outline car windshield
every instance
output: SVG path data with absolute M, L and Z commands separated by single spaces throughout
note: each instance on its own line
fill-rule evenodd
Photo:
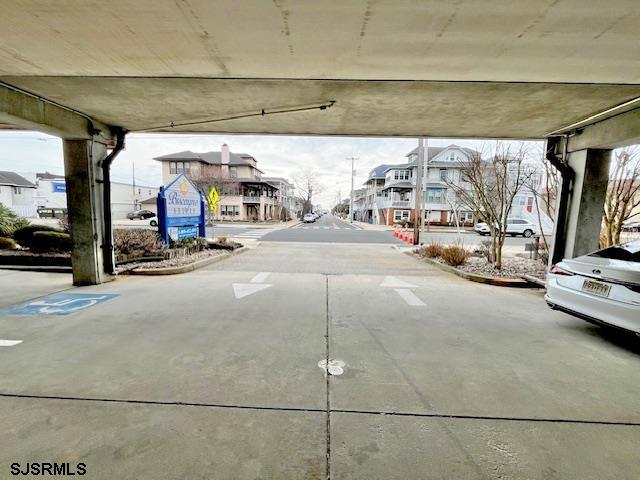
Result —
M 628 243 L 610 247 L 593 253 L 588 256 L 592 256 L 625 261 L 640 262 L 640 241 L 634 241 Z

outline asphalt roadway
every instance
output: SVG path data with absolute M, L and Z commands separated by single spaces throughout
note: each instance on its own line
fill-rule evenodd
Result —
M 193 273 L 166 277 L 125 277 L 99 286 L 71 288 L 69 275 L 0 271 L 0 433 L 0 478 L 10 478 L 11 463 L 54 462 L 84 463 L 89 479 L 484 479 L 545 479 L 616 480 L 640 478 L 640 348 L 636 338 L 609 331 L 547 308 L 539 290 L 507 289 L 469 282 L 433 268 L 389 245 L 264 241 L 244 253 Z M 69 295 L 88 294 L 93 300 L 74 298 Z M 60 291 L 65 297 L 46 297 Z

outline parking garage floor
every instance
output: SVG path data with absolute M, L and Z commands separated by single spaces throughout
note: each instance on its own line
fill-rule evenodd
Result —
M 637 479 L 640 475 L 637 449 L 640 439 L 640 341 L 547 309 L 540 290 L 507 289 L 468 282 L 422 263 L 388 245 L 305 244 L 269 242 L 209 268 L 183 275 L 162 277 L 126 277 L 98 286 L 72 289 L 67 275 L 0 271 L 0 340 L 0 405 L 0 478 L 8 477 L 11 463 L 65 462 L 86 464 L 87 478 L 323 479 L 502 478 L 543 479 Z

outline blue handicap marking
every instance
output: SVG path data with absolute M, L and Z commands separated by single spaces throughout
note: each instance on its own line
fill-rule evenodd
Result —
M 119 296 L 116 294 L 100 294 L 78 293 L 61 293 L 47 296 L 41 299 L 13 306 L 1 312 L 8 315 L 67 315 Z

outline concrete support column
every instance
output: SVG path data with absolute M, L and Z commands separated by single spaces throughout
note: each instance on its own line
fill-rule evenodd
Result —
M 586 149 L 569 153 L 567 158 L 568 164 L 573 170 L 575 174 L 571 188 L 567 213 L 564 258 L 573 258 L 598 249 L 604 203 L 608 186 L 611 150 L 607 149 Z
M 74 285 L 85 285 L 98 284 L 110 280 L 110 276 L 105 272 L 102 250 L 104 229 L 103 184 L 101 163 L 107 155 L 106 146 L 100 143 L 84 140 L 64 140 L 63 145 L 67 195 L 67 206 L 73 244 L 72 257 L 73 281 Z

